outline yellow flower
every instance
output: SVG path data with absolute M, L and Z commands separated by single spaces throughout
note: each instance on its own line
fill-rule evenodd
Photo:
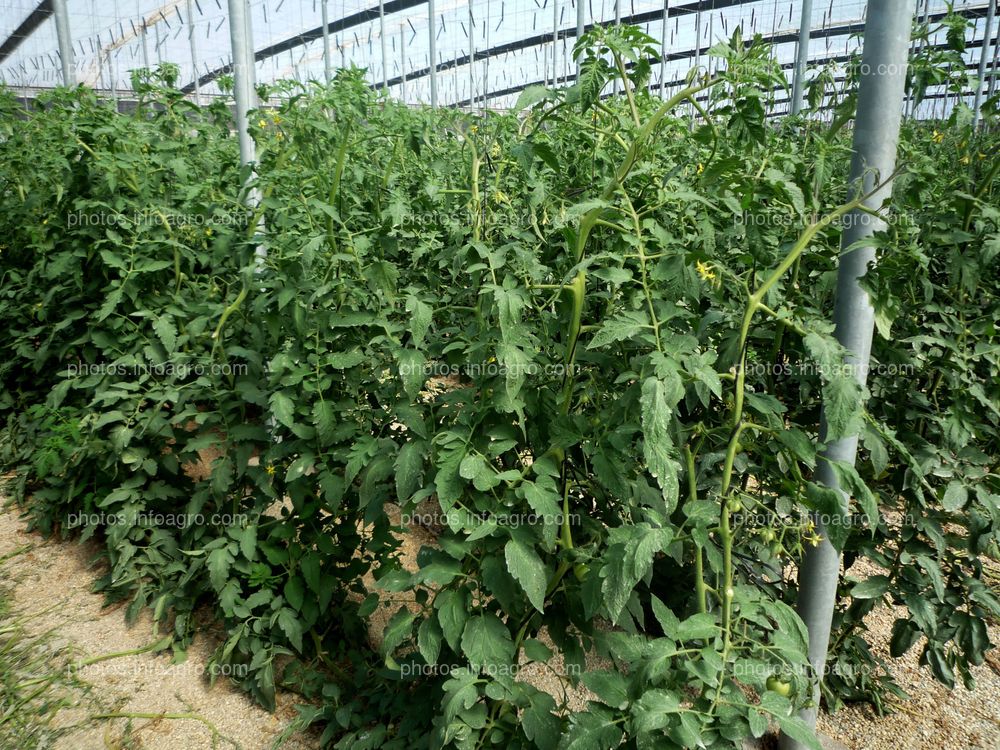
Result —
M 697 174 L 700 175 L 704 172 L 704 168 L 703 164 L 699 163 L 697 166 Z
M 986 159 L 986 155 L 980 152 L 978 155 L 979 160 L 982 160 Z
M 266 468 L 266 471 L 269 476 L 273 476 L 275 473 L 275 468 L 272 464 L 268 464 Z
M 942 143 L 944 136 L 944 134 L 939 132 L 935 129 L 932 134 L 931 139 L 934 143 Z
M 211 237 L 213 233 L 213 231 L 211 227 L 207 227 L 209 228 L 206 228 L 206 236 Z
M 478 126 L 474 125 L 470 126 L 469 131 L 472 135 L 478 132 Z
M 501 148 L 498 142 L 495 142 L 491 148 L 490 153 L 491 158 L 498 158 L 501 154 Z
M 502 190 L 496 190 L 493 194 L 493 201 L 498 204 L 503 203 L 510 204 L 510 200 Z
M 266 128 L 267 124 L 266 120 L 262 119 L 261 118 L 258 122 L 258 127 L 262 129 Z
M 814 535 L 807 537 L 807 541 L 814 547 L 818 546 L 824 539 L 819 535 Z
M 970 159 L 968 155 L 964 155 L 960 160 L 960 163 L 964 165 L 968 165 L 970 163 Z
M 716 275 L 709 264 L 704 263 L 701 261 L 696 261 L 696 270 L 701 279 L 707 281 L 713 281 L 716 279 Z
M 281 118 L 277 115 L 273 115 L 272 120 L 273 124 L 278 125 L 282 122 Z
M 281 141 L 282 141 L 284 137 L 282 132 L 278 132 L 276 135 L 276 140 Z

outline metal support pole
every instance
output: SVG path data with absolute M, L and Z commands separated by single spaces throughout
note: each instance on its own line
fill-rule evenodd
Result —
M 854 197 L 871 192 L 879 180 L 886 180 L 895 169 L 896 152 L 904 101 L 906 70 L 914 5 L 913 0 L 885 0 L 868 5 L 858 100 L 849 190 Z M 845 362 L 861 385 L 866 383 L 872 340 L 874 312 L 866 291 L 858 283 L 876 257 L 873 245 L 849 249 L 886 226 L 882 219 L 856 209 L 845 217 L 834 309 L 835 336 L 847 351 Z M 809 660 L 814 672 L 823 679 L 839 576 L 840 552 L 830 543 L 821 518 L 815 514 L 813 519 L 823 540 L 818 546 L 806 548 L 799 574 L 798 611 L 809 632 Z M 855 462 L 858 440 L 856 435 L 831 441 L 824 450 L 815 475 L 816 481 L 839 492 L 847 501 L 829 461 Z M 891 194 L 891 184 L 884 184 L 866 202 L 866 208 L 878 212 Z M 815 729 L 820 692 L 818 683 L 812 695 L 814 706 L 799 713 L 810 729 Z M 805 746 L 782 734 L 780 750 L 804 750 Z M 821 414 L 820 441 L 827 442 L 825 414 Z
M 331 55 L 327 0 L 322 0 L 321 7 L 321 14 L 323 41 L 323 55 L 325 80 L 328 85 L 332 81 L 332 70 Z
M 552 0 L 553 9 L 552 54 L 552 85 L 554 88 L 558 78 L 558 45 L 559 5 L 558 0 Z
M 615 10 L 615 25 L 620 27 L 621 21 L 621 0 L 615 0 L 614 6 Z M 614 95 L 618 95 L 620 88 L 620 81 L 615 77 L 613 88 Z
M 239 141 L 240 157 L 241 165 L 253 167 L 255 163 L 255 146 L 248 129 L 249 124 L 248 113 L 255 104 L 254 67 L 254 54 L 249 35 L 250 20 L 247 0 L 228 0 L 230 33 L 234 75 L 235 123 Z M 260 196 L 255 187 L 247 191 L 245 202 L 252 209 L 259 204 Z M 266 249 L 259 245 L 255 252 L 259 267 L 266 256 Z M 253 180 L 252 170 L 248 179 Z
M 664 0 L 663 9 L 663 20 L 661 40 L 660 80 L 660 95 L 661 99 L 665 99 L 665 69 L 666 55 L 669 13 L 669 0 Z
M 584 6 L 585 0 L 576 0 L 576 37 L 578 41 L 585 34 L 585 23 Z M 576 74 L 578 82 L 580 78 L 581 66 L 579 62 L 577 62 Z
M 797 115 L 802 110 L 804 81 L 808 61 L 810 34 L 812 22 L 812 0 L 802 0 L 799 35 L 797 43 L 796 58 L 794 67 L 791 106 L 791 115 Z
M 469 50 L 469 60 L 468 64 L 469 70 L 469 91 L 470 113 L 475 107 L 476 96 L 475 91 L 475 53 L 473 0 L 468 0 L 468 28 Z
M 75 85 L 76 81 L 75 72 L 75 58 L 73 49 L 71 32 L 66 4 L 66 0 L 52 0 L 52 7 L 55 20 L 61 65 L 63 85 L 69 87 Z
M 143 67 L 148 70 L 150 66 L 150 62 L 148 46 L 147 27 L 145 20 L 143 20 L 141 28 L 141 47 L 142 51 Z
M 163 64 L 160 33 L 160 27 L 158 23 L 154 23 L 155 43 L 155 49 L 158 66 Z
M 432 108 L 437 108 L 437 64 L 436 43 L 435 4 L 434 0 L 428 0 L 429 40 L 429 59 L 430 81 L 430 104 Z
M 990 55 L 992 43 L 993 25 L 995 14 L 996 0 L 990 0 L 987 12 L 983 42 L 978 70 L 978 74 L 973 111 L 973 132 L 978 127 L 980 118 L 986 69 Z
M 186 5 L 189 27 L 189 41 L 190 55 L 193 73 L 193 86 L 194 100 L 196 104 L 200 105 L 201 101 L 197 67 L 197 52 L 195 34 L 194 13 L 192 0 L 186 0 Z
M 388 63 L 387 46 L 385 30 L 384 0 L 379 0 L 379 13 L 380 45 L 382 66 L 383 78 L 382 86 L 383 92 L 388 92 Z
M 406 98 L 406 69 L 405 65 L 406 61 L 404 50 L 405 46 L 405 30 L 403 25 L 401 23 L 400 30 L 400 59 L 401 81 L 401 91 L 400 98 L 405 104 Z
M 992 98 L 994 94 L 998 76 L 997 77 L 998 59 L 998 51 L 1000 51 L 1000 44 L 993 44 L 993 58 L 990 73 L 991 73 L 987 96 L 988 99 Z

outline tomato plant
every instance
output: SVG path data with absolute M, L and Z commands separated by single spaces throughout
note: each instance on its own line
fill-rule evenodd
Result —
M 984 622 L 1000 613 L 984 560 L 998 555 L 996 269 L 1000 232 L 990 131 L 972 132 L 960 108 L 943 136 L 920 122 L 907 125 L 890 229 L 879 235 L 880 265 L 866 278 L 878 315 L 877 365 L 869 380 L 870 399 L 841 365 L 843 354 L 828 322 L 846 195 L 848 92 L 832 125 L 814 116 L 773 123 L 766 114 L 782 74 L 766 45 L 738 36 L 713 48 L 721 73 L 699 76 L 665 102 L 647 87 L 653 40 L 628 27 L 593 30 L 578 42 L 582 83 L 563 90 L 528 89 L 512 114 L 416 110 L 374 96 L 359 70 L 342 70 L 330 87 L 280 84 L 281 106 L 253 113 L 258 204 L 248 210 L 226 106 L 195 107 L 174 88 L 170 68 L 139 76 L 141 107 L 122 117 L 83 90 L 59 91 L 22 118 L 4 97 L 0 312 L 11 333 L 2 346 L 3 463 L 17 470 L 14 492 L 40 530 L 99 537 L 109 564 L 101 590 L 171 626 L 179 653 L 194 635 L 193 612 L 209 605 L 227 633 L 212 663 L 238 666 L 246 688 L 269 707 L 280 684 L 311 698 L 301 722 L 322 722 L 328 745 L 504 747 L 733 746 L 776 722 L 790 735 L 815 743 L 793 711 L 810 695 L 806 636 L 784 568 L 820 537 L 807 513 L 823 513 L 830 540 L 851 560 L 867 557 L 885 572 L 843 585 L 831 665 L 865 666 L 864 679 L 834 669 L 824 682 L 827 705 L 894 691 L 864 643 L 862 618 L 884 599 L 908 606 L 892 637 L 896 655 L 926 636 L 923 661 L 949 685 L 990 648 Z M 814 482 L 821 403 L 831 437 L 861 435 L 865 461 L 834 467 L 852 502 Z M 564 686 L 586 686 L 595 698 L 579 713 L 519 675 L 525 663 L 550 661 L 559 653 Z M 391 504 L 407 517 L 432 507 L 436 542 L 419 551 L 416 570 L 401 566 Z M 378 650 L 367 639 L 374 610 L 396 600 Z M 623 95 L 601 98 L 614 80 Z

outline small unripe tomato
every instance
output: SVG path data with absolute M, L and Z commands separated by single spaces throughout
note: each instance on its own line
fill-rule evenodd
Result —
M 573 568 L 574 575 L 578 581 L 583 582 L 587 578 L 589 571 L 589 566 L 584 563 L 577 563 Z
M 775 537 L 775 532 L 771 529 L 764 529 L 761 533 L 761 537 L 764 542 L 769 544 L 774 541 Z
M 772 675 L 766 679 L 766 685 L 767 689 L 784 697 L 788 697 L 791 693 L 791 683 L 783 680 L 776 676 Z
M 743 508 L 742 501 L 738 498 L 733 498 L 728 501 L 727 506 L 728 510 L 732 513 L 739 513 Z

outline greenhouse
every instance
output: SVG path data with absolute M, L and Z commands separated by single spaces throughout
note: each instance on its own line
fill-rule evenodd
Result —
M 1000 746 L 1000 118 L 997 1 L 928 0 L 464 0 L 2 0 L 0 7 L 0 321 L 0 748 L 135 748 L 569 750 L 996 748 Z

